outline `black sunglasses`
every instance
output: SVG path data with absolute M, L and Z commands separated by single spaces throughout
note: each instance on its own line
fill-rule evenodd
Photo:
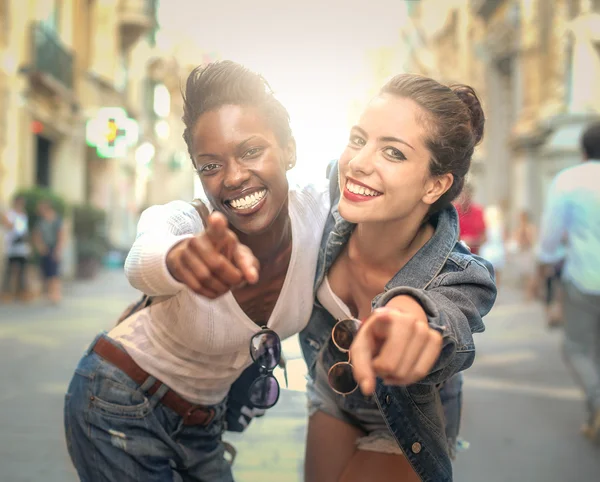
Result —
M 280 364 L 282 348 L 279 336 L 272 330 L 262 326 L 262 330 L 251 337 L 250 344 L 250 353 L 252 360 L 261 368 L 261 375 L 253 381 L 249 389 L 248 394 L 250 401 L 256 408 L 263 409 L 267 409 L 273 407 L 278 401 L 280 394 L 280 386 L 272 371 Z
M 350 359 L 349 351 L 361 324 L 360 320 L 353 318 L 346 318 L 338 321 L 332 329 L 331 339 L 336 347 L 341 353 L 348 354 L 348 361 L 343 361 L 335 363 L 328 371 L 328 382 L 333 391 L 341 395 L 348 395 L 352 393 L 357 389 L 358 385 L 353 375 L 352 366 Z

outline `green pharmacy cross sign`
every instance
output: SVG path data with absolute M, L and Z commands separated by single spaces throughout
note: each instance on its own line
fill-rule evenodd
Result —
M 127 148 L 133 146 L 138 142 L 139 132 L 139 127 L 137 122 L 133 119 L 127 117 L 127 113 L 123 108 L 115 107 L 100 109 L 96 117 L 87 121 L 86 128 L 86 141 L 88 145 L 96 148 L 98 157 L 107 158 L 124 157 L 127 153 Z

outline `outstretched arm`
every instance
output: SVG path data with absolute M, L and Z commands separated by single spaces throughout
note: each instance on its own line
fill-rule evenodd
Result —
M 472 333 L 484 331 L 482 317 L 490 311 L 496 296 L 496 288 L 490 269 L 474 258 L 464 270 L 448 273 L 439 277 L 434 286 L 424 289 L 401 287 L 390 290 L 377 303 L 384 308 L 376 309 L 361 327 L 351 349 L 351 357 L 354 368 L 354 374 L 364 393 L 372 393 L 375 388 L 375 380 L 377 376 L 394 385 L 408 385 L 416 382 L 437 384 L 471 365 L 476 354 Z
M 165 205 L 154 206 L 143 212 L 138 225 L 138 234 L 125 263 L 125 271 L 129 281 L 135 288 L 151 296 L 172 295 L 187 287 L 200 294 L 213 298 L 219 296 L 243 281 L 255 282 L 252 269 L 257 269 L 254 258 L 246 247 L 238 242 L 233 233 L 229 230 L 223 216 L 217 213 L 209 217 L 207 230 L 204 229 L 201 218 L 196 210 L 191 204 L 181 201 L 176 201 Z

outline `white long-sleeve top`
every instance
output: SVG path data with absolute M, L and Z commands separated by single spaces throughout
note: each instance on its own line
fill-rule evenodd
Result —
M 550 187 L 542 221 L 537 254 L 540 261 L 546 263 L 553 263 L 565 259 L 563 278 L 572 283 L 582 292 L 595 295 L 600 294 L 600 189 L 598 185 L 600 174 L 600 160 L 589 160 L 578 165 L 562 170 L 555 178 Z
M 27 257 L 30 253 L 30 248 L 27 240 L 23 239 L 21 241 L 15 242 L 18 238 L 27 236 L 29 232 L 28 218 L 25 213 L 20 213 L 14 210 L 9 210 L 6 215 L 9 222 L 13 225 L 11 229 L 6 231 L 5 236 L 5 245 L 7 257 Z
M 166 266 L 166 256 L 171 247 L 181 240 L 204 230 L 201 219 L 192 205 L 182 201 L 175 201 L 164 205 L 154 206 L 144 211 L 139 221 L 137 238 L 128 256 L 125 267 L 126 274 L 132 286 L 147 294 L 155 296 L 172 296 L 133 315 L 110 331 L 109 336 L 120 343 L 139 366 L 193 403 L 207 405 L 219 403 L 227 394 L 231 385 L 252 362 L 249 351 L 250 338 L 261 329 L 246 315 L 230 291 L 214 301 L 196 294 L 172 277 Z M 289 195 L 289 212 L 292 228 L 292 249 L 290 263 L 281 292 L 267 325 L 277 333 L 282 340 L 302 330 L 308 322 L 313 306 L 313 286 L 319 247 L 326 218 L 329 211 L 329 196 L 325 184 L 322 189 L 312 185 L 301 188 L 291 188 Z

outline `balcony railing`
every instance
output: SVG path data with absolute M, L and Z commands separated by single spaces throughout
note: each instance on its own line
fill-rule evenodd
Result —
M 73 74 L 74 56 L 61 42 L 54 31 L 41 23 L 37 23 L 32 26 L 32 66 L 36 72 L 45 74 L 51 77 L 70 90 L 73 88 Z
M 472 11 L 477 15 L 481 16 L 485 19 L 488 19 L 492 14 L 505 0 L 471 0 L 470 2 Z
M 157 0 L 120 0 L 119 9 L 120 21 L 123 47 L 130 48 L 141 36 L 150 32 L 156 28 Z
M 119 8 L 121 12 L 126 14 L 131 13 L 139 14 L 141 13 L 148 16 L 153 19 L 156 18 L 156 15 L 158 7 L 158 0 L 121 0 Z

